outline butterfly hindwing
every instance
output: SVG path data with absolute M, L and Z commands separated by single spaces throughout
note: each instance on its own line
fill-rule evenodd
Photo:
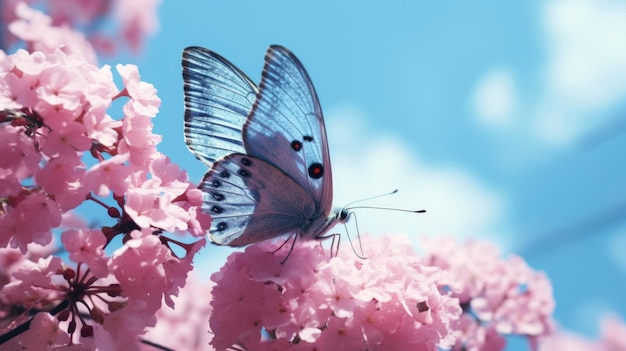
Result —
M 296 182 L 305 192 L 311 196 L 316 206 L 315 216 L 326 216 L 330 213 L 332 200 L 332 183 L 331 168 L 323 117 L 317 95 L 308 74 L 298 59 L 288 50 L 280 46 L 271 46 L 268 50 L 256 101 L 243 129 L 243 141 L 247 154 L 266 161 L 279 169 Z
M 210 239 L 217 244 L 236 246 L 240 246 L 296 232 L 306 226 L 307 219 L 315 213 L 315 205 L 312 199 L 299 184 L 271 164 L 252 156 L 236 153 L 215 162 L 200 184 L 200 188 L 203 192 L 203 210 L 213 217 L 210 232 Z
M 198 158 L 210 166 L 215 160 L 234 152 L 245 152 L 242 137 L 242 128 L 253 106 L 258 89 L 254 83 L 242 72 L 238 68 L 221 56 L 209 50 L 199 47 L 189 47 L 184 50 L 182 59 L 185 100 L 185 137 L 187 145 Z

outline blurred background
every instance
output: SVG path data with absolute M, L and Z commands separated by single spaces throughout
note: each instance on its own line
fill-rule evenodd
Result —
M 506 254 L 520 254 L 536 269 L 545 271 L 552 280 L 557 306 L 555 317 L 562 328 L 593 337 L 597 332 L 599 319 L 610 312 L 626 317 L 626 183 L 626 39 L 626 2 L 619 0 L 476 1 L 468 2 L 351 1 L 341 2 L 324 0 L 312 2 L 163 1 L 159 9 L 159 32 L 149 41 L 140 56 L 129 56 L 126 61 L 139 64 L 142 80 L 155 84 L 163 103 L 154 130 L 165 137 L 159 149 L 185 168 L 195 182 L 208 170 L 187 151 L 183 138 L 183 96 L 180 59 L 183 48 L 193 45 L 206 47 L 223 55 L 258 82 L 266 48 L 271 44 L 283 44 L 300 58 L 314 82 L 324 110 L 332 160 L 336 206 L 399 188 L 399 194 L 370 201 L 370 205 L 429 211 L 421 215 L 370 210 L 357 211 L 361 233 L 407 233 L 418 243 L 420 236 L 448 235 L 460 238 L 479 238 L 496 242 Z M 198 270 L 208 275 L 219 268 L 233 249 L 210 247 L 202 252 Z

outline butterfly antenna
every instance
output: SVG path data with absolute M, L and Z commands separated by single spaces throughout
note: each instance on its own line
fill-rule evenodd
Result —
M 390 192 L 378 195 L 363 199 L 354 201 L 346 205 L 343 209 L 347 211 L 355 209 L 372 209 L 385 210 L 405 212 L 414 213 L 425 213 L 427 210 L 412 210 L 393 208 L 384 207 L 368 206 L 350 206 L 356 203 L 372 200 L 380 197 L 392 195 L 398 193 L 398 188 Z
M 361 209 L 371 209 L 382 210 L 395 211 L 413 213 L 426 213 L 427 211 L 423 209 L 419 210 L 411 210 L 395 208 L 382 207 L 370 206 L 354 206 L 356 207 L 345 208 L 346 210 Z
M 348 209 L 349 207 L 350 206 L 356 203 L 363 202 L 375 199 L 380 197 L 392 195 L 398 192 L 398 189 L 396 189 L 392 191 L 391 192 L 377 195 L 363 199 L 357 200 L 347 204 L 347 205 L 344 206 L 344 209 Z

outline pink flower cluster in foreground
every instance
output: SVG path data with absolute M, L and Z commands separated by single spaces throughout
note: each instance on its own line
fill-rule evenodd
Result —
M 146 326 L 154 325 L 156 312 L 164 301 L 172 307 L 171 296 L 177 294 L 192 266 L 192 257 L 206 243 L 204 238 L 187 245 L 167 236 L 165 232 L 190 234 L 203 238 L 211 217 L 199 211 L 203 195 L 188 179 L 186 174 L 155 149 L 161 137 L 152 133 L 152 119 L 158 111 L 160 101 L 153 86 L 141 81 L 136 65 L 116 65 L 124 86 L 120 91 L 113 82 L 113 74 L 108 66 L 98 68 L 81 57 L 58 50 L 49 53 L 20 51 L 0 58 L 0 149 L 4 151 L 0 163 L 0 247 L 11 247 L 27 254 L 34 244 L 47 245 L 53 240 L 52 230 L 69 226 L 77 208 L 91 203 L 90 215 L 108 216 L 111 222 L 102 227 L 88 228 L 84 225 L 64 230 L 59 237 L 73 264 L 67 264 L 58 257 L 32 255 L 7 263 L 7 270 L 13 272 L 1 287 L 0 316 L 10 319 L 13 306 L 50 311 L 37 313 L 29 330 L 11 341 L 15 347 L 29 347 L 34 350 L 66 343 L 70 340 L 87 345 L 110 344 L 112 348 L 129 350 L 137 347 L 138 337 Z M 109 255 L 103 250 L 119 235 L 125 243 Z M 110 117 L 111 103 L 116 100 L 125 101 L 117 119 Z M 178 257 L 173 251 L 173 246 L 180 248 Z M 11 251 L 3 251 L 3 255 L 16 255 Z
M 139 51 L 143 38 L 156 32 L 158 25 L 156 14 L 159 0 L 65 0 L 61 1 L 47 0 L 8 0 L 0 2 L 0 14 L 2 23 L 10 23 L 9 31 L 4 33 L 2 41 L 11 46 L 18 38 L 27 42 L 29 51 L 48 51 L 60 48 L 66 52 L 79 53 L 90 62 L 95 63 L 96 57 L 92 45 L 101 52 L 112 53 L 121 43 L 125 43 L 135 51 Z M 30 9 L 29 5 L 35 8 L 48 10 L 49 16 L 35 10 Z
M 453 296 L 459 299 L 464 312 L 457 326 L 458 338 L 452 350 L 459 351 L 504 350 L 506 343 L 503 335 L 514 335 L 527 336 L 532 350 L 536 350 L 539 337 L 550 334 L 553 330 L 552 314 L 555 306 L 550 280 L 543 273 L 532 270 L 521 257 L 513 256 L 503 259 L 496 245 L 483 241 L 470 241 L 460 246 L 450 238 L 438 237 L 421 240 L 421 245 L 424 251 L 423 264 L 436 266 L 449 273 L 458 288 L 454 290 Z
M 446 246 L 428 245 L 429 252 L 422 258 L 415 254 L 408 239 L 402 235 L 363 239 L 367 259 L 361 260 L 350 250 L 340 251 L 339 255 L 331 259 L 320 244 L 309 242 L 298 242 L 286 263 L 281 265 L 284 255 L 272 254 L 276 244 L 264 243 L 248 247 L 244 252 L 232 254 L 223 268 L 211 277 L 215 283 L 210 324 L 214 337 L 211 344 L 217 349 L 232 347 L 253 350 L 279 350 L 289 348 L 295 350 L 435 350 L 439 347 L 457 350 L 504 350 L 504 340 L 501 335 L 519 334 L 537 337 L 549 332 L 551 310 L 553 306 L 549 282 L 539 273 L 533 272 L 518 259 L 502 260 L 488 244 L 453 245 L 451 241 L 438 241 Z M 461 264 L 468 268 L 468 276 L 461 276 L 459 267 L 451 264 Z M 471 248 L 488 249 L 482 256 Z M 444 267 L 442 256 L 446 256 L 451 265 Z M 465 255 L 455 257 L 446 255 L 466 251 Z M 493 286 L 496 279 L 501 286 Z

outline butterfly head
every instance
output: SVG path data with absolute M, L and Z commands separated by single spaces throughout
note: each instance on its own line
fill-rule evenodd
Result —
M 343 223 L 347 222 L 352 212 L 349 211 L 349 209 L 345 208 L 337 208 L 333 209 L 334 221 L 341 223 Z

